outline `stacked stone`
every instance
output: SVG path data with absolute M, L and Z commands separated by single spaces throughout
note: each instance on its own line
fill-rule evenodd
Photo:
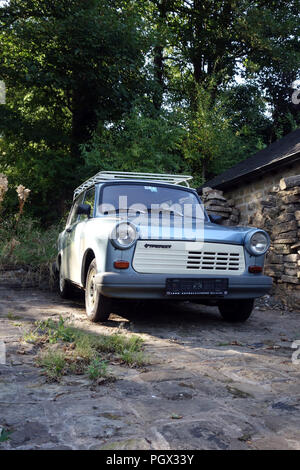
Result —
M 300 289 L 300 175 L 281 179 L 279 185 L 274 187 L 266 198 L 260 202 L 259 206 L 255 214 L 249 221 L 251 225 L 265 229 L 269 234 L 271 238 L 271 248 L 266 260 L 266 264 L 265 273 L 273 277 L 276 284 L 286 284 L 287 289 Z
M 205 207 L 209 215 L 212 214 L 218 215 L 222 217 L 221 225 L 227 225 L 225 226 L 236 225 L 239 223 L 240 215 L 240 211 L 236 208 L 235 208 L 232 200 L 227 200 L 224 196 L 222 191 L 210 188 L 211 187 L 205 187 L 202 191 L 202 199 Z

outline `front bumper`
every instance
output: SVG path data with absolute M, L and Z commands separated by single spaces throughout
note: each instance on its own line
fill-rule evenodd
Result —
M 269 292 L 272 286 L 272 278 L 262 275 L 244 274 L 240 276 L 230 276 L 180 275 L 158 274 L 144 274 L 129 272 L 124 272 L 120 273 L 116 272 L 97 273 L 95 281 L 98 289 L 102 295 L 113 298 L 128 299 L 165 299 L 174 300 L 174 297 L 165 295 L 166 278 L 207 278 L 212 277 L 225 278 L 229 280 L 229 289 L 228 294 L 223 298 L 230 299 L 241 299 L 261 297 Z M 214 296 L 196 295 L 180 296 L 177 300 L 206 299 L 214 300 L 218 298 Z

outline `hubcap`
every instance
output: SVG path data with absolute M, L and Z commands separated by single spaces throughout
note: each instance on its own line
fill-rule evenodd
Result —
M 59 278 L 59 283 L 60 291 L 62 292 L 64 288 L 64 279 L 62 275 L 61 271 L 60 269 Z
M 92 269 L 89 276 L 87 286 L 87 294 L 88 308 L 92 310 L 95 304 L 97 295 L 97 291 L 95 281 L 95 277 L 96 273 L 94 269 Z

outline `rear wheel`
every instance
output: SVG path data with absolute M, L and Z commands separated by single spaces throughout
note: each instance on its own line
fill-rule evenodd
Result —
M 63 277 L 61 265 L 61 262 L 60 264 L 58 276 L 58 287 L 60 296 L 65 299 L 69 299 L 73 297 L 74 293 L 74 289 L 71 283 Z
M 89 267 L 86 279 L 85 298 L 86 313 L 89 320 L 93 322 L 102 322 L 107 321 L 111 312 L 112 302 L 109 298 L 103 296 L 98 290 L 95 282 L 95 278 L 97 273 L 96 264 L 95 258 L 91 263 Z
M 241 322 L 245 322 L 250 316 L 252 312 L 254 304 L 254 299 L 235 299 L 233 300 L 221 300 L 218 304 L 219 311 L 222 317 L 225 321 L 234 323 Z

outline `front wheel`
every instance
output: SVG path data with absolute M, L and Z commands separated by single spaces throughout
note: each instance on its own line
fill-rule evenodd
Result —
M 86 313 L 89 320 L 93 322 L 103 322 L 108 320 L 111 310 L 112 303 L 110 299 L 100 294 L 95 283 L 95 278 L 97 273 L 96 264 L 96 260 L 93 260 L 90 265 L 88 271 L 86 281 L 85 295 L 85 299 Z
M 221 300 L 218 304 L 219 311 L 222 317 L 225 321 L 234 323 L 241 322 L 245 322 L 250 316 L 252 312 L 254 304 L 254 299 L 235 299 L 233 300 Z

